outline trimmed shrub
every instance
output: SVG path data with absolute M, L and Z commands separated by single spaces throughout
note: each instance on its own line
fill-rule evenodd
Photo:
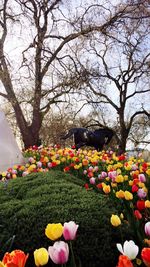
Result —
M 37 173 L 13 180 L 9 180 L 8 183 L 0 183 L 0 230 L 1 258 L 6 250 L 20 249 L 33 255 L 33 251 L 37 248 L 46 247 L 46 248 L 54 243 L 45 236 L 45 228 L 48 223 L 69 222 L 67 221 L 73 220 L 79 225 L 77 237 L 73 244 L 76 258 L 80 258 L 83 267 L 95 267 L 116 266 L 116 262 L 118 255 L 116 247 L 116 241 L 119 235 L 118 230 L 113 228 L 110 224 L 110 215 L 115 212 L 108 200 L 107 196 L 101 195 L 93 191 L 86 191 L 83 185 L 83 181 L 73 176 L 58 171 L 52 171 L 47 173 Z M 33 256 L 29 257 L 27 266 L 33 266 Z M 8 242 L 14 235 L 15 237 L 12 243 Z

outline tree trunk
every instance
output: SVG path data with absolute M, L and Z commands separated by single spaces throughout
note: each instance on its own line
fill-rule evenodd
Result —
M 13 107 L 15 112 L 17 123 L 20 130 L 24 145 L 25 150 L 31 146 L 35 145 L 39 146 L 40 144 L 39 139 L 39 135 L 40 129 L 42 124 L 41 117 L 39 116 L 35 118 L 34 119 L 34 124 L 31 124 L 29 127 L 25 119 L 21 109 L 18 103 L 16 103 Z
M 128 131 L 125 126 L 121 125 L 120 133 L 120 137 L 119 150 L 119 154 L 121 154 L 125 152 L 126 150 L 126 146 L 128 135 Z
M 124 119 L 124 105 L 120 110 L 119 116 L 120 126 L 120 137 L 119 150 L 119 154 L 121 154 L 125 152 L 126 150 L 126 144 L 129 132 L 129 131 L 126 127 Z

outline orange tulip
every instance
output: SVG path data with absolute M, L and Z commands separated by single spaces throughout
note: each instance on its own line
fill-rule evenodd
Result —
M 144 263 L 147 267 L 150 267 L 150 248 L 146 248 L 148 247 L 144 248 L 143 248 L 141 252 L 141 256 Z
M 10 253 L 6 252 L 3 258 L 2 263 L 5 265 L 3 266 L 10 267 L 24 267 L 26 263 L 28 257 L 28 253 L 27 256 L 23 251 L 19 250 L 15 250 Z
M 119 258 L 118 264 L 117 267 L 134 267 L 132 263 L 128 257 L 124 255 L 120 255 Z

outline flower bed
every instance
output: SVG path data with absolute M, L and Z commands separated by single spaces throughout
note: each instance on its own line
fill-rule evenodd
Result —
M 140 156 L 137 158 L 132 157 L 128 158 L 126 154 L 118 156 L 112 151 L 106 151 L 98 152 L 94 150 L 83 150 L 79 149 L 78 151 L 68 148 L 61 149 L 60 147 L 50 147 L 44 148 L 42 147 L 38 148 L 34 147 L 25 151 L 26 158 L 28 156 L 28 163 L 24 166 L 14 166 L 14 168 L 10 169 L 6 172 L 1 174 L 1 180 L 6 181 L 9 179 L 27 175 L 34 172 L 48 172 L 53 169 L 59 170 L 73 174 L 84 181 L 85 181 L 84 186 L 87 191 L 93 190 L 97 191 L 97 193 L 106 195 L 117 208 L 117 213 L 110 216 L 110 223 L 121 232 L 122 225 L 127 224 L 131 229 L 133 233 L 134 241 L 123 243 L 127 240 L 122 240 L 122 246 L 124 243 L 124 249 L 121 249 L 121 244 L 117 246 L 122 255 L 119 258 L 118 267 L 123 266 L 134 266 L 144 264 L 143 266 L 150 266 L 150 239 L 149 241 L 150 232 L 150 163 L 144 161 Z M 135 254 L 131 256 L 128 252 L 131 248 L 138 253 L 132 253 Z

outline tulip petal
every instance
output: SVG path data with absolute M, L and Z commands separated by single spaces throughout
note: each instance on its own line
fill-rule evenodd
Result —
M 125 241 L 123 246 L 124 254 L 124 255 L 128 256 L 130 260 L 131 260 L 135 259 L 139 251 L 139 249 L 137 245 L 135 245 L 134 241 L 130 240 L 131 241 Z
M 124 254 L 122 245 L 119 243 L 116 244 L 117 248 L 121 254 Z

